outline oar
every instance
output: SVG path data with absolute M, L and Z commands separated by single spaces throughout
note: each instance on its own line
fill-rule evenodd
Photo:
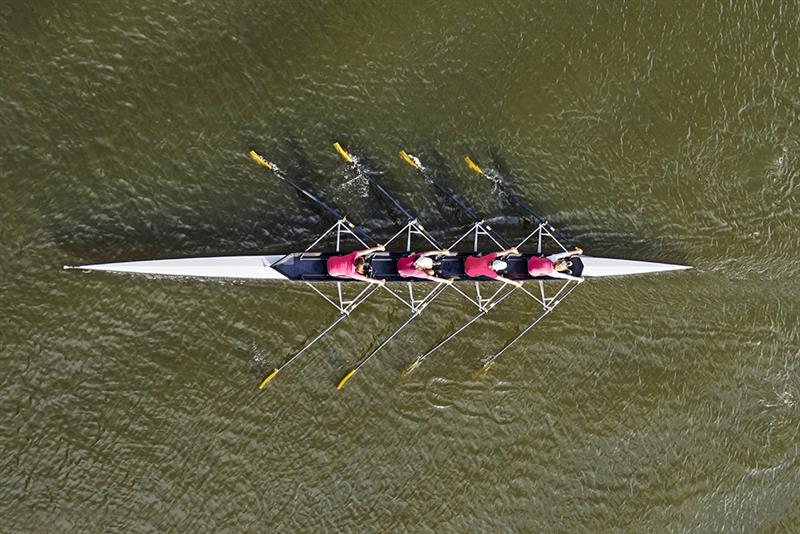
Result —
M 378 346 L 361 360 L 356 366 L 343 376 L 337 385 L 337 390 L 341 390 L 344 386 L 352 377 L 358 371 L 390 341 L 415 319 L 419 316 L 424 309 L 446 288 L 446 285 L 440 283 L 430 292 L 416 308 L 410 317 L 381 342 Z
M 351 164 L 358 173 L 363 176 L 380 192 L 406 217 L 408 221 L 416 221 L 416 218 L 409 212 L 384 188 L 365 171 L 356 157 L 346 151 L 338 142 L 334 142 L 333 146 L 338 153 L 347 163 Z
M 472 376 L 473 380 L 477 380 L 481 376 L 488 370 L 501 355 L 517 342 L 529 331 L 533 328 L 562 302 L 580 284 L 574 283 L 570 289 L 558 300 L 553 301 L 543 313 L 527 326 L 522 331 L 503 346 L 501 350 L 486 359 L 482 367 L 475 371 Z
M 428 240 L 433 245 L 438 248 L 442 248 L 436 241 L 418 221 L 418 218 L 402 206 L 399 201 L 395 198 L 362 166 L 357 158 L 348 152 L 336 141 L 333 145 L 335 149 L 343 159 L 353 167 L 359 175 L 364 176 L 368 181 L 372 185 L 393 205 L 406 217 L 408 223 Z
M 485 223 L 485 219 L 470 208 L 453 193 L 452 191 L 438 183 L 427 169 L 423 166 L 418 158 L 412 155 L 408 154 L 405 150 L 401 150 L 400 155 L 404 162 L 416 169 L 424 178 L 441 192 L 449 198 L 465 213 L 476 223 L 478 223 L 500 243 L 502 247 L 507 248 L 511 247 L 510 243 L 494 231 L 491 226 Z
M 258 164 L 273 172 L 276 177 L 290 186 L 302 194 L 324 210 L 339 220 L 343 222 L 355 233 L 360 237 L 374 245 L 376 242 L 360 228 L 348 221 L 346 216 L 336 209 L 288 178 L 276 165 L 268 161 L 254 150 L 250 150 L 248 155 Z
M 499 179 L 484 172 L 469 156 L 465 156 L 464 159 L 469 169 L 492 181 L 506 198 L 527 213 L 566 243 L 571 246 L 575 246 L 574 243 L 560 232 L 546 220 L 539 215 L 514 193 Z
M 512 286 L 511 290 L 498 299 L 486 305 L 483 310 L 434 346 L 427 352 L 418 356 L 400 375 L 406 377 L 409 375 L 427 359 L 430 355 L 450 341 L 472 324 L 478 320 L 506 298 L 517 289 L 517 286 Z
M 259 389 L 263 390 L 272 379 L 301 355 L 309 348 L 331 330 L 340 322 L 348 316 L 347 314 L 339 314 L 341 315 L 327 327 L 311 340 L 304 345 L 300 350 L 278 367 L 273 369 L 262 381 L 259 385 Z
M 372 293 L 379 288 L 376 284 L 362 292 L 361 296 L 348 306 L 342 314 L 312 339 L 305 344 L 301 349 L 288 359 L 280 366 L 272 370 L 262 381 L 259 385 L 259 389 L 263 390 L 272 379 L 293 362 L 308 349 L 323 337 L 340 322 L 349 316 L 352 311 L 359 305 L 365 301 Z

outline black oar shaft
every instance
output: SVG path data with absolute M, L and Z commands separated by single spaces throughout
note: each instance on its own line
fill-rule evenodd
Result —
M 345 221 L 352 232 L 365 241 L 373 245 L 378 243 L 361 228 L 352 223 L 347 220 L 345 215 L 335 208 L 331 206 L 318 197 L 287 177 L 277 166 L 269 162 L 252 149 L 249 154 L 252 159 L 261 165 L 272 171 L 273 175 L 296 190 L 314 203 L 322 209 L 339 220 Z
M 554 227 L 548 223 L 545 219 L 532 210 L 527 204 L 514 193 L 506 188 L 505 186 L 501 186 L 500 189 L 510 201 L 525 211 L 537 220 L 540 224 L 544 224 L 548 230 L 556 234 L 559 238 L 570 246 L 574 246 L 573 242 Z
M 316 196 L 289 179 L 279 170 L 273 170 L 274 175 L 294 188 L 328 213 L 339 219 L 345 219 L 344 215 L 336 209 L 326 203 Z
M 397 199 L 393 196 L 360 164 L 359 160 L 348 152 L 336 141 L 333 145 L 335 149 L 346 162 L 351 165 L 360 175 L 365 177 L 371 185 L 372 185 L 399 211 L 404 215 L 409 223 L 431 243 L 438 247 L 436 240 L 419 224 L 416 216 L 403 207 Z
M 468 207 L 448 189 L 441 185 L 431 179 L 431 183 L 438 189 L 444 193 L 449 197 L 469 216 L 477 223 L 483 223 L 484 219 Z M 511 245 L 504 237 L 487 225 L 482 224 L 485 230 L 505 248 L 511 248 Z
M 409 212 L 379 183 L 367 173 L 359 168 L 359 172 L 365 176 L 366 176 L 368 180 L 377 190 L 383 194 L 386 199 L 390 201 L 395 207 L 399 211 L 407 218 L 407 221 L 411 221 L 417 219 Z
M 451 191 L 434 180 L 428 171 L 421 171 L 422 173 L 434 187 L 451 199 L 457 206 L 476 222 L 483 220 L 483 218 L 476 213 L 463 202 Z
M 417 166 L 415 161 L 411 159 L 406 159 L 409 155 L 402 151 L 401 155 L 405 161 L 412 161 L 413 166 L 422 174 L 425 179 L 441 192 L 449 198 L 465 213 L 476 223 L 483 225 L 485 219 L 470 208 L 450 190 L 446 187 L 438 183 L 427 169 L 423 167 Z M 503 247 L 510 248 L 511 246 L 509 242 L 499 234 L 488 226 L 484 225 L 484 229 L 494 237 Z
M 526 203 L 521 199 L 500 179 L 496 176 L 496 172 L 491 171 L 491 175 L 484 172 L 469 156 L 465 156 L 465 161 L 470 169 L 485 177 L 494 183 L 503 195 L 511 202 L 519 207 L 530 215 L 541 224 L 547 227 L 547 230 L 552 233 L 571 246 L 574 246 L 574 243 L 546 221 L 545 219 L 538 214 Z
M 370 183 L 383 194 L 386 199 L 390 201 L 397 209 L 407 217 L 408 221 L 417 219 L 409 212 L 384 188 L 363 168 L 358 159 L 344 149 L 339 142 L 334 142 L 333 147 L 342 158 L 356 170 L 360 176 L 364 176 L 368 181 Z

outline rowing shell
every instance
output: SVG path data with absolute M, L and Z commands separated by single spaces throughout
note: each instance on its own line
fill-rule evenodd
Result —
M 485 172 L 468 157 L 464 158 L 468 168 L 493 182 L 506 199 L 533 218 L 536 227 L 514 247 L 451 191 L 436 181 L 431 171 L 416 157 L 403 150 L 400 155 L 419 175 L 460 208 L 473 222 L 464 234 L 446 249 L 455 251 L 460 242 L 462 251 L 471 240 L 470 251 L 441 257 L 438 267 L 440 277 L 460 281 L 472 280 L 475 284 L 473 297 L 460 288 L 465 284 L 445 284 L 443 279 L 426 294 L 412 283 L 426 280 L 400 277 L 396 267 L 398 259 L 421 247 L 412 245 L 412 239 L 424 240 L 426 249 L 443 250 L 442 246 L 427 231 L 410 211 L 404 207 L 381 185 L 361 162 L 337 143 L 333 147 L 346 163 L 348 172 L 362 177 L 386 198 L 406 219 L 406 224 L 379 247 L 372 247 L 379 243 L 362 228 L 350 222 L 344 214 L 288 178 L 278 167 L 254 151 L 248 153 L 253 160 L 335 218 L 336 222 L 303 252 L 284 254 L 150 260 L 71 266 L 65 268 L 156 276 L 286 281 L 304 283 L 339 311 L 338 317 L 267 375 L 258 386 L 261 390 L 280 373 L 348 317 L 375 292 L 383 290 L 409 308 L 410 316 L 347 372 L 336 385 L 338 390 L 449 287 L 476 308 L 477 314 L 427 351 L 418 355 L 402 373 L 406 377 L 437 351 L 516 292 L 541 306 L 541 312 L 521 331 L 494 354 L 486 357 L 474 378 L 487 371 L 503 353 L 519 341 L 573 292 L 582 278 L 611 277 L 690 269 L 690 266 L 587 256 L 572 256 L 570 269 L 571 279 L 554 285 L 559 287 L 548 293 L 545 289 L 545 277 L 531 279 L 526 270 L 530 257 L 546 255 L 543 246 L 547 245 L 559 252 L 570 252 L 567 246 L 575 248 L 573 243 L 533 210 L 506 186 L 498 174 L 490 170 Z M 342 280 L 329 276 L 326 261 L 333 255 L 343 254 L 342 239 L 353 239 L 363 249 L 386 250 L 392 242 L 405 241 L 404 252 L 376 252 L 370 260 L 374 278 L 390 282 L 384 285 L 368 284 L 354 297 L 346 297 L 342 289 Z M 508 266 L 503 275 L 512 281 L 528 280 L 540 290 L 535 295 L 526 284 L 505 283 L 488 296 L 483 294 L 479 282 L 491 281 L 487 278 L 470 279 L 464 272 L 464 260 L 471 255 L 482 255 L 479 239 L 487 240 L 507 254 L 510 249 L 522 250 L 524 244 L 536 252 L 505 257 Z M 334 238 L 336 243 L 335 252 L 313 251 L 326 238 Z M 317 287 L 327 284 L 336 288 L 336 297 L 331 297 Z M 409 284 L 407 297 L 393 288 L 403 283 Z
M 327 274 L 326 259 L 335 253 L 322 253 L 310 252 L 281 255 L 209 257 L 151 260 L 97 264 L 63 267 L 70 269 L 163 276 L 170 276 L 194 278 L 214 278 L 322 282 L 342 281 Z M 571 270 L 574 276 L 581 276 L 589 278 L 623 276 L 690 269 L 690 266 L 682 265 L 586 256 L 571 259 L 573 263 Z M 408 253 L 375 253 L 372 259 L 374 277 L 393 282 L 425 281 L 418 279 L 401 278 L 396 271 L 397 259 Z M 441 266 L 441 276 L 458 280 L 476 280 L 466 276 L 463 270 L 464 259 L 469 253 L 442 259 Z M 527 275 L 527 261 L 533 254 L 525 254 L 507 259 L 508 269 L 505 275 L 512 280 L 532 279 Z M 488 278 L 479 278 L 478 281 L 488 281 Z

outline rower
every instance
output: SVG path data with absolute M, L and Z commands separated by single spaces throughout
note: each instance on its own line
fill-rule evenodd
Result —
M 403 278 L 416 278 L 425 279 L 441 283 L 452 284 L 452 280 L 442 278 L 435 276 L 433 256 L 443 255 L 448 256 L 457 255 L 446 249 L 429 251 L 424 253 L 413 253 L 407 256 L 399 258 L 397 262 L 397 266 L 398 274 Z
M 327 263 L 328 274 L 334 277 L 353 279 L 381 285 L 385 285 L 385 280 L 372 278 L 365 275 L 365 270 L 366 266 L 365 257 L 376 252 L 386 250 L 382 244 L 372 248 L 352 252 L 346 255 L 332 256 L 328 258 Z
M 573 276 L 568 270 L 572 265 L 570 258 L 583 254 L 582 248 L 577 247 L 572 251 L 567 251 L 543 257 L 533 256 L 528 260 L 528 272 L 531 277 L 542 277 L 546 276 L 575 281 L 579 283 L 583 282 L 585 278 Z
M 495 280 L 521 287 L 522 282 L 512 280 L 499 274 L 506 270 L 508 265 L 502 258 L 508 255 L 518 255 L 520 254 L 517 248 L 513 247 L 499 252 L 495 252 L 480 256 L 471 256 L 467 257 L 464 263 L 464 270 L 466 275 L 472 278 L 483 276 Z

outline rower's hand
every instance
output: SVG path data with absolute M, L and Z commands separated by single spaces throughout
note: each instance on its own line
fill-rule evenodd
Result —
M 444 282 L 445 284 L 450 286 L 454 284 L 454 280 L 452 279 L 445 279 Z
M 512 281 L 512 282 L 517 288 L 521 288 L 523 286 L 523 282 L 521 281 Z
M 442 251 L 444 256 L 456 256 L 457 254 L 457 252 L 453 252 L 449 250 L 451 249 L 445 249 Z
M 575 247 L 574 252 L 579 255 L 583 254 L 583 252 L 582 248 L 578 247 Z
M 385 245 L 383 245 L 381 244 L 376 247 L 377 250 L 382 252 L 386 250 Z
M 576 280 L 576 283 L 579 284 L 583 283 L 585 280 L 585 278 L 581 277 Z
M 517 256 L 521 254 L 520 253 L 517 247 L 512 247 L 510 250 L 510 254 L 513 255 Z

